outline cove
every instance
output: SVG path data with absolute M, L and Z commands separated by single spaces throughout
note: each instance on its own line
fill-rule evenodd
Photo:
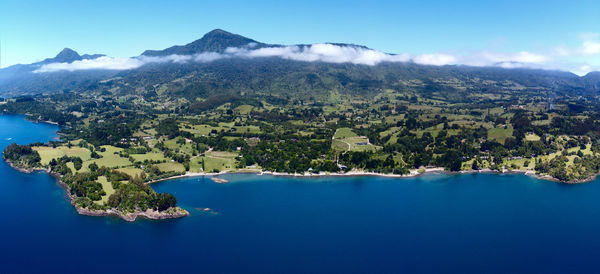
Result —
M 112 217 L 92 217 L 79 215 L 66 199 L 64 191 L 51 176 L 42 172 L 27 174 L 14 170 L 2 161 L 0 165 L 0 204 L 3 220 L 0 229 L 0 272 L 63 272 L 74 273 L 141 272 L 160 273 L 203 272 L 212 273 L 241 272 L 264 273 L 388 273 L 392 272 L 425 273 L 456 272 L 467 273 L 596 272 L 599 265 L 597 257 L 600 247 L 600 185 L 598 181 L 577 185 L 570 185 L 540 180 L 523 175 L 473 174 L 456 175 L 434 174 L 414 178 L 356 177 L 330 177 L 304 178 L 233 174 L 221 176 L 231 182 L 217 185 L 208 177 L 193 177 L 162 182 L 152 185 L 157 191 L 175 193 L 181 206 L 190 212 L 191 216 L 176 220 L 154 221 L 143 220 L 130 223 Z M 0 149 L 13 142 L 23 144 L 48 141 L 56 137 L 57 126 L 26 122 L 22 116 L 2 115 L 0 119 Z

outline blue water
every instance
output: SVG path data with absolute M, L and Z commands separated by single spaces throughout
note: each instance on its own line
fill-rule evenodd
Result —
M 375 273 L 380 272 L 427 273 L 454 272 L 467 273 L 598 272 L 600 248 L 600 182 L 577 185 L 558 184 L 520 175 L 448 175 L 436 174 L 410 179 L 397 179 L 373 177 L 323 178 L 291 178 L 253 175 L 227 175 L 230 184 L 217 184 L 206 178 L 189 178 L 154 184 L 155 190 L 175 193 L 182 206 L 191 212 L 192 216 L 178 220 L 126 222 L 113 218 L 79 216 L 65 198 L 64 193 L 53 178 L 44 173 L 24 174 L 13 170 L 2 162 L 0 166 L 0 207 L 3 213 L 0 228 L 0 273 L 27 272 L 113 273 L 126 271 L 160 273 L 196 272 L 219 273 L 235 272 L 274 273 L 316 272 L 323 273 Z M 0 116 L 0 148 L 12 142 L 25 143 L 50 140 L 56 136 L 54 126 L 25 122 L 21 116 Z M 198 210 L 207 207 L 214 211 Z

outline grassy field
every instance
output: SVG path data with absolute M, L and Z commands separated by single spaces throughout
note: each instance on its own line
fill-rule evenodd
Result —
M 163 153 L 157 152 L 148 152 L 150 153 L 142 154 L 131 154 L 130 156 L 136 160 L 134 161 L 138 161 L 143 162 L 146 160 L 153 161 L 159 161 L 168 160 L 164 157 Z
M 423 129 L 416 130 L 410 131 L 414 133 L 419 137 L 422 137 L 425 132 L 429 132 L 430 133 L 432 137 L 436 138 L 443 129 L 444 128 L 443 124 L 438 124 L 438 125 Z M 459 130 L 455 129 L 447 129 L 446 131 L 448 136 L 450 136 L 458 134 Z
M 142 172 L 143 172 L 142 170 L 137 168 L 130 167 L 128 168 L 123 168 L 117 169 L 117 171 L 125 173 L 132 177 L 132 178 L 136 176 L 141 176 Z
M 585 149 L 581 149 L 580 147 L 576 147 L 570 148 L 567 150 L 569 153 L 574 153 L 572 152 L 578 153 L 576 152 L 580 151 L 585 155 L 591 155 L 594 153 L 591 150 L 591 144 L 587 144 Z
M 123 149 L 112 146 L 103 146 L 101 147 L 107 150 L 103 152 L 97 151 L 103 157 L 99 159 L 92 159 L 88 161 L 84 161 L 83 168 L 87 168 L 88 165 L 94 162 L 99 166 L 103 166 L 113 168 L 128 166 L 132 165 L 128 158 L 121 157 L 117 154 L 123 150 Z
M 236 158 L 239 154 L 229 152 L 215 151 L 208 152 L 202 157 L 198 157 L 192 160 L 190 166 L 190 172 L 212 172 L 215 170 L 221 171 L 230 170 L 236 170 Z M 202 162 L 204 159 L 204 164 L 205 170 L 202 170 Z
M 342 139 L 352 137 L 357 137 L 359 136 L 355 133 L 349 128 L 341 128 L 337 129 L 333 137 L 335 139 Z
M 66 164 L 69 169 L 70 169 L 73 174 L 77 173 L 77 171 L 74 166 L 74 163 L 73 162 L 70 162 L 66 163 Z M 83 167 L 82 167 L 80 171 L 84 170 L 83 169 Z
M 166 162 L 168 163 L 163 163 L 155 165 L 163 172 L 168 172 L 172 171 L 177 172 L 185 172 L 185 167 L 181 164 L 177 162 Z
M 488 138 L 494 140 L 498 141 L 500 143 L 504 144 L 505 139 L 512 136 L 513 132 L 513 128 L 493 128 L 488 131 Z
M 248 105 L 240 105 L 234 109 L 235 112 L 242 115 L 248 115 L 252 111 L 253 107 L 254 106 Z
M 358 137 L 351 137 L 349 138 L 344 138 L 342 141 L 346 142 L 350 144 L 350 150 L 353 151 L 373 151 L 377 149 L 374 145 L 370 144 L 368 138 Z
M 262 132 L 259 126 L 237 126 L 233 128 L 236 131 L 234 132 L 243 133 L 248 133 L 257 134 Z
M 538 135 L 534 134 L 528 134 L 525 136 L 525 140 L 528 141 L 540 141 L 541 139 Z
M 194 148 L 195 145 L 186 141 L 185 142 L 184 144 L 178 144 L 177 142 L 178 140 L 182 140 L 186 139 L 182 137 L 178 137 L 173 139 L 167 140 L 164 141 L 164 145 L 170 149 L 177 151 L 177 150 L 183 153 L 191 155 L 193 154 Z
M 216 129 L 214 130 L 219 131 L 223 129 L 219 127 L 212 127 L 208 125 L 194 125 L 190 127 L 192 128 L 181 128 L 182 131 L 186 131 L 191 133 L 197 136 L 208 136 L 213 129 Z
M 116 192 L 112 186 L 112 183 L 108 182 L 107 178 L 104 176 L 99 176 L 97 180 L 102 186 L 103 189 L 106 193 L 106 195 L 102 196 L 102 199 L 98 201 L 94 201 L 98 204 L 104 204 L 108 201 L 108 197 L 114 193 Z
M 337 138 L 332 141 L 332 149 L 339 151 L 374 151 L 380 148 L 370 144 L 368 138 L 364 137 L 347 137 L 349 138 L 337 139 Z
M 48 165 L 51 160 L 60 158 L 64 156 L 73 157 L 80 157 L 84 161 L 91 159 L 91 153 L 88 149 L 84 148 L 76 147 L 69 148 L 66 146 L 61 146 L 56 148 L 48 147 L 33 147 L 33 149 L 37 151 L 40 155 L 41 159 L 41 163 L 44 165 Z
M 57 159 L 64 156 L 73 157 L 80 157 L 83 161 L 82 168 L 78 171 L 76 171 L 72 162 L 66 164 L 71 169 L 73 173 L 80 172 L 90 172 L 88 167 L 91 163 L 95 163 L 99 166 L 103 166 L 112 168 L 128 166 L 132 164 L 128 158 L 120 157 L 117 152 L 122 151 L 122 149 L 111 146 L 102 146 L 107 150 L 101 153 L 98 149 L 97 153 L 102 157 L 99 159 L 92 159 L 90 150 L 86 148 L 75 147 L 69 148 L 66 146 L 61 146 L 56 148 L 48 147 L 34 147 L 33 149 L 39 152 L 41 159 L 41 163 L 44 165 L 48 165 L 52 159 Z
M 348 151 L 351 149 L 351 145 L 350 144 L 343 141 L 342 140 L 334 139 L 332 142 L 332 149 L 336 151 Z
M 533 159 L 522 159 L 506 160 L 504 163 L 504 165 L 508 168 L 512 168 L 513 163 L 519 170 L 533 170 L 535 167 L 535 159 L 531 158 Z M 526 167 L 525 163 L 528 162 L 528 164 Z

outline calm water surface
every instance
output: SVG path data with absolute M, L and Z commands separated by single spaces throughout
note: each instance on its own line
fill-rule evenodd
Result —
M 77 214 L 54 179 L 45 173 L 24 174 L 12 169 L 2 162 L 0 166 L 0 206 L 3 218 L 0 228 L 0 273 L 29 272 L 47 273 L 54 272 L 105 273 L 126 271 L 167 273 L 188 272 L 224 273 L 231 272 L 271 273 L 316 272 L 324 273 L 427 272 L 494 273 L 600 272 L 600 182 L 577 185 L 556 184 L 520 175 L 448 175 L 436 174 L 408 179 L 369 177 L 327 178 L 295 178 L 249 175 L 225 175 L 230 184 L 215 184 L 208 178 L 199 177 L 174 180 L 154 185 L 155 190 L 174 193 L 192 216 L 178 220 L 125 222 L 118 219 L 81 216 Z M 0 149 L 14 141 L 21 144 L 54 139 L 57 128 L 51 125 L 29 123 L 19 116 L 0 116 Z M 214 211 L 201 211 L 208 206 Z

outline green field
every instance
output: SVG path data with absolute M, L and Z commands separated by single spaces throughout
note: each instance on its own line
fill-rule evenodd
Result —
M 347 128 L 340 128 L 338 129 L 337 129 L 333 137 L 335 139 L 340 139 L 352 137 L 358 137 L 358 135 L 351 130 L 353 129 Z
M 131 167 L 129 168 L 124 168 L 116 169 L 117 171 L 122 172 L 127 174 L 133 178 L 137 176 L 141 176 L 142 172 L 144 172 L 140 169 Z
M 157 152 L 148 152 L 150 153 L 142 154 L 131 154 L 130 157 L 134 158 L 137 163 L 137 161 L 141 162 L 144 162 L 145 160 L 154 161 L 159 161 L 168 160 L 164 157 L 163 153 Z
M 512 136 L 513 132 L 513 128 L 493 128 L 488 131 L 488 138 L 494 140 L 495 140 L 500 143 L 504 144 L 505 139 Z
M 525 140 L 530 141 L 540 141 L 541 139 L 538 135 L 534 134 L 528 134 L 525 136 Z
M 374 151 L 380 148 L 369 143 L 369 139 L 365 137 L 347 137 L 349 138 L 337 139 L 332 140 L 332 149 L 339 151 Z
M 112 183 L 108 182 L 107 178 L 104 176 L 99 176 L 97 182 L 98 182 L 101 184 L 103 189 L 106 193 L 106 195 L 102 196 L 102 199 L 98 201 L 95 201 L 96 203 L 101 204 L 105 204 L 108 200 L 109 196 L 116 192 L 112 186 Z
M 94 162 L 99 166 L 102 166 L 111 168 L 115 168 L 128 166 L 132 165 L 128 158 L 121 157 L 117 154 L 123 150 L 123 149 L 112 146 L 103 146 L 101 147 L 107 150 L 104 152 L 96 151 L 102 157 L 99 159 L 93 159 L 86 161 L 84 161 L 82 171 L 85 169 L 87 170 L 88 165 Z
M 243 115 L 249 115 L 253 108 L 253 106 L 249 105 L 240 105 L 234 109 L 235 112 L 240 114 Z
M 234 170 L 236 169 L 236 158 L 239 154 L 229 152 L 214 151 L 210 152 L 206 152 L 203 157 L 198 157 L 192 160 L 190 166 L 190 171 L 195 172 L 213 172 L 215 169 L 219 171 Z M 204 164 L 205 170 L 202 170 L 202 162 L 204 159 Z
M 60 158 L 64 156 L 73 157 L 78 157 L 85 161 L 90 159 L 91 152 L 86 148 L 75 147 L 69 148 L 66 146 L 60 146 L 56 148 L 48 147 L 33 147 L 33 149 L 37 151 L 40 155 L 42 165 L 48 165 L 52 159 L 56 159 Z
M 213 129 L 217 131 L 219 131 L 223 129 L 224 128 L 216 127 L 212 127 L 208 125 L 194 125 L 189 127 L 192 127 L 190 128 L 181 128 L 182 131 L 186 131 L 191 133 L 197 136 L 208 136 Z
M 164 144 L 167 148 L 187 154 L 192 155 L 195 149 L 195 145 L 190 142 L 186 141 L 184 137 L 178 137 L 173 139 L 167 140 L 164 141 Z M 185 142 L 183 144 L 179 144 L 178 141 L 181 142 L 181 141 Z
M 160 171 L 165 172 L 185 172 L 185 168 L 182 164 L 175 162 L 166 162 L 168 163 L 163 163 L 155 165 L 159 168 Z

